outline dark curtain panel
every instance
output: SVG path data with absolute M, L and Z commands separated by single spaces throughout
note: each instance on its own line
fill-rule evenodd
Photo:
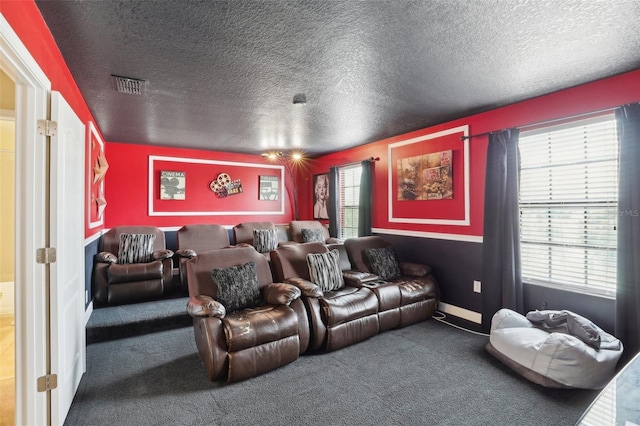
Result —
M 620 108 L 615 111 L 615 115 L 617 123 L 619 143 L 619 174 L 617 272 L 616 318 L 615 335 L 622 341 L 625 349 L 622 361 L 627 361 L 636 353 L 640 351 L 640 104 L 632 104 Z
M 361 175 L 359 198 L 358 234 L 358 236 L 367 236 L 371 235 L 372 209 L 372 172 L 373 162 L 366 160 L 361 163 L 362 170 Z
M 482 326 L 485 331 L 489 331 L 492 318 L 495 312 L 504 307 L 523 313 L 523 289 L 521 276 L 519 222 L 519 155 L 518 146 L 519 130 L 512 129 L 490 134 L 487 157 L 485 191 L 484 214 L 482 294 Z
M 338 238 L 339 219 L 338 221 L 339 213 L 339 167 L 331 167 L 329 174 L 329 197 L 328 204 L 329 226 L 329 232 L 331 237 Z

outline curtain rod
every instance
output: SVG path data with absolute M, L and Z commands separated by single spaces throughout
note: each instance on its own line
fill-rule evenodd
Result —
M 526 125 L 511 127 L 513 128 L 523 130 L 532 127 L 536 127 L 541 125 L 550 124 L 562 121 L 578 118 L 595 115 L 601 114 L 607 112 L 613 111 L 620 107 L 612 107 L 603 109 L 586 113 L 562 117 L 560 118 L 554 119 L 531 123 Z M 485 136 L 502 131 L 506 130 L 508 129 L 501 129 L 488 132 L 480 133 L 467 136 L 460 136 L 460 140 L 462 141 L 476 137 Z
M 363 161 L 375 162 L 380 160 L 380 157 L 374 157 L 372 156 L 361 161 L 357 161 L 349 163 L 347 163 L 339 165 L 334 165 L 330 167 L 345 167 L 349 166 L 358 165 Z

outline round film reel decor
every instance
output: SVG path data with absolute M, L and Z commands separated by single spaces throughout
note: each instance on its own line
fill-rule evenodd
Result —
M 223 198 L 228 195 L 227 186 L 231 182 L 231 178 L 229 174 L 225 173 L 220 173 L 216 179 L 210 182 L 209 188 L 215 193 L 218 198 Z

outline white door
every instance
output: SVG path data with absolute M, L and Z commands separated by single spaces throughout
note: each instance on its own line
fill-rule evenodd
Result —
M 51 391 L 51 425 L 63 424 L 82 376 L 86 368 L 86 360 L 84 310 L 84 199 L 85 165 L 84 161 L 85 139 L 85 127 L 58 91 L 51 91 L 51 120 L 58 123 L 55 136 L 51 136 L 50 169 L 50 247 L 56 248 L 56 261 L 51 263 L 50 284 L 50 327 L 51 373 L 57 375 L 57 387 Z

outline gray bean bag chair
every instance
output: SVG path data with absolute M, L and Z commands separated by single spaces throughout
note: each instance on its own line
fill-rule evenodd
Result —
M 551 388 L 569 388 L 602 389 L 614 375 L 616 366 L 623 350 L 623 345 L 618 339 L 604 331 L 587 319 L 569 311 L 533 311 L 528 313 L 526 317 L 509 309 L 502 309 L 493 316 L 489 341 L 486 346 L 486 350 L 503 363 L 532 382 Z

